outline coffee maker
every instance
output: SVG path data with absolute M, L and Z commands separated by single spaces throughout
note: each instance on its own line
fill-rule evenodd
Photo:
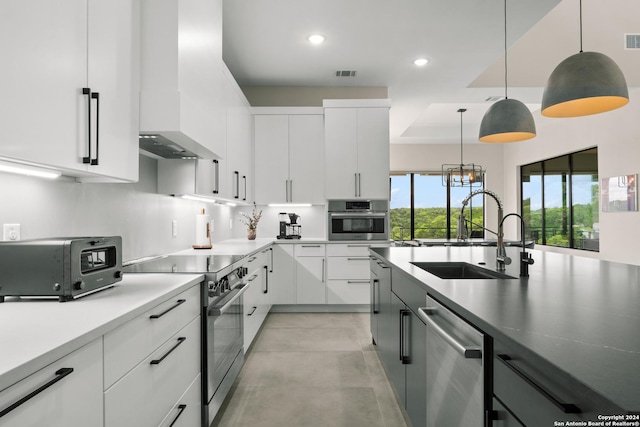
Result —
M 279 213 L 279 234 L 276 239 L 301 239 L 301 223 L 300 216 L 294 213 Z

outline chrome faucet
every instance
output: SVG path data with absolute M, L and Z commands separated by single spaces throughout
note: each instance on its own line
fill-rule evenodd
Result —
M 515 216 L 519 218 L 521 222 L 521 238 L 522 250 L 520 258 L 520 277 L 529 277 L 528 266 L 534 263 L 534 261 L 530 254 L 527 253 L 525 247 L 525 222 L 522 216 L 516 213 L 512 213 L 505 215 L 499 226 L 502 226 L 502 224 L 507 217 L 511 216 Z
M 471 198 L 479 194 L 485 194 L 493 198 L 496 202 L 498 206 L 498 230 L 496 234 L 497 236 L 497 245 L 496 268 L 499 271 L 503 271 L 506 269 L 506 265 L 510 264 L 511 260 L 506 254 L 506 250 L 504 244 L 503 221 L 503 206 L 499 197 L 493 192 L 489 190 L 479 189 L 469 194 L 462 202 L 462 207 L 458 223 L 457 240 L 466 240 L 467 236 L 466 221 L 464 217 L 464 210 Z

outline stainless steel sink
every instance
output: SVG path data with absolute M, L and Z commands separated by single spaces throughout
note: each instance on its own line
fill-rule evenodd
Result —
M 415 266 L 424 270 L 442 279 L 516 279 L 514 277 L 501 273 L 483 268 L 472 264 L 461 262 L 410 262 Z

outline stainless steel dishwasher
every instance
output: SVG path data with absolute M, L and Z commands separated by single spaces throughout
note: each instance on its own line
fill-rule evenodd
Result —
M 485 425 L 484 351 L 484 335 L 469 324 L 428 295 L 426 301 L 428 307 L 419 309 L 419 315 L 426 324 L 426 348 L 426 378 L 427 389 L 426 400 L 427 427 L 443 426 L 454 427 L 476 427 Z

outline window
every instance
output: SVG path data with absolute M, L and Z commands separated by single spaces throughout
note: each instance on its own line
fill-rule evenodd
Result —
M 443 187 L 441 172 L 426 173 L 411 172 L 413 173 L 395 174 L 391 176 L 390 215 L 390 239 L 395 240 L 403 240 L 444 238 L 455 238 L 457 230 L 457 222 L 463 200 L 472 190 L 468 187 Z M 484 224 L 483 217 L 483 198 L 478 196 L 471 199 L 465 211 L 465 217 L 473 223 L 469 228 L 469 237 L 482 237 Z M 474 190 L 481 187 L 474 187 Z
M 599 215 L 598 194 L 597 147 L 527 165 L 521 167 L 521 211 L 531 239 L 537 243 L 545 245 L 595 251 L 599 251 L 599 231 L 598 227 Z

